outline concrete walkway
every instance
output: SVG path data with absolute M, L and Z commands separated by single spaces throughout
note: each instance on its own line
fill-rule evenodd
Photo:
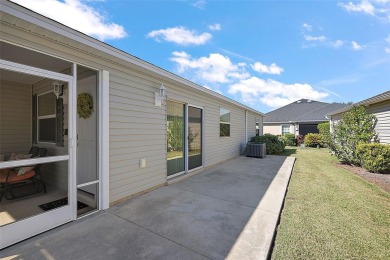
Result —
M 167 259 L 266 259 L 269 251 L 295 158 L 276 156 L 268 156 L 264 159 L 240 157 L 212 168 L 176 184 L 160 188 L 117 205 L 107 210 L 62 226 L 10 247 L 0 252 L 0 256 L 10 259 Z

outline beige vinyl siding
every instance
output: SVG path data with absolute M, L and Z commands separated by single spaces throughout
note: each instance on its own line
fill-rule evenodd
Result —
M 390 144 L 390 100 L 385 101 L 381 102 L 366 107 L 366 112 L 375 115 L 377 119 L 377 123 L 375 129 L 375 130 L 378 135 L 378 136 L 380 143 Z M 332 115 L 331 122 L 331 127 L 333 128 L 342 117 L 343 113 L 339 113 L 339 114 Z
M 332 115 L 330 119 L 330 130 L 332 133 L 335 126 L 340 121 L 342 117 L 342 113 L 337 114 L 333 115 Z
M 154 92 L 158 91 L 159 84 L 148 79 L 141 74 L 120 72 L 115 70 L 110 70 L 110 113 L 110 201 L 112 202 L 164 183 L 166 179 L 166 124 L 165 107 L 158 107 L 154 106 Z M 142 157 L 146 159 L 146 168 L 139 168 L 139 161 Z
M 109 71 L 109 137 L 110 203 L 166 183 L 166 112 L 165 101 L 161 107 L 154 106 L 154 92 L 158 92 L 162 82 L 166 86 L 168 98 L 184 102 L 204 108 L 204 165 L 209 166 L 239 155 L 245 143 L 245 109 L 162 76 L 150 70 L 146 70 L 128 62 L 115 60 L 109 55 L 95 50 L 54 33 L 46 36 L 41 36 L 46 32 L 37 27 L 31 28 L 32 33 L 4 23 L 0 29 L 4 39 L 67 59 L 86 66 Z M 219 137 L 219 106 L 231 110 L 231 137 Z M 146 159 L 146 168 L 139 168 L 139 161 L 142 157 Z M 23 26 L 23 21 L 16 21 L 17 26 Z M 77 45 L 77 49 L 72 47 Z
M 375 115 L 377 119 L 377 123 L 375 129 L 375 130 L 378 135 L 379 140 L 381 143 L 390 144 L 390 100 L 386 100 L 388 101 L 381 102 L 365 108 L 367 112 Z
M 5 155 L 6 159 L 13 153 L 26 153 L 30 150 L 32 141 L 31 140 L 32 135 L 31 126 L 31 109 L 32 103 L 31 90 L 32 86 L 27 84 L 17 84 L 13 82 L 1 81 L 0 94 L 0 121 L 1 125 L 0 132 L 0 153 Z
M 247 138 L 249 139 L 245 141 L 249 141 L 251 137 L 256 136 L 256 114 L 253 113 L 248 111 L 247 114 Z
M 263 129 L 264 122 L 263 124 L 264 117 L 262 116 L 258 116 L 255 118 L 259 118 L 259 135 L 263 135 L 264 133 L 264 127 Z

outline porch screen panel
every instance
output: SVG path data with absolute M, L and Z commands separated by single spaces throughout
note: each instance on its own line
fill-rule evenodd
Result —
M 184 122 L 185 114 L 185 105 L 177 102 L 167 101 L 167 174 L 168 176 L 176 174 L 185 171 L 185 154 L 184 150 L 185 145 L 184 130 L 185 120 Z
M 0 78 L 5 80 L 0 85 L 0 176 L 2 180 L 0 184 L 0 235 L 3 229 L 9 225 L 16 227 L 23 221 L 30 221 L 41 218 L 43 225 L 51 226 L 50 221 L 46 221 L 45 214 L 67 206 L 70 211 L 69 194 L 69 156 L 68 143 L 66 142 L 60 147 L 54 145 L 56 138 L 56 96 L 51 92 L 53 85 L 58 80 L 16 71 L 9 69 L 0 69 Z M 62 101 L 68 102 L 67 97 L 61 97 L 59 110 L 64 111 L 68 114 L 68 106 L 64 106 Z M 0 240 L 0 249 L 3 242 L 12 237 L 5 234 Z M 25 234 L 29 234 L 30 229 L 17 235 L 24 239 Z M 67 86 L 67 82 L 62 83 Z
M 188 106 L 188 155 L 189 153 L 188 162 L 188 169 L 190 170 L 202 166 L 202 109 Z

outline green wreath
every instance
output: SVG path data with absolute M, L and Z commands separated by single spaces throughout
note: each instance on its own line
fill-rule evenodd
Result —
M 80 118 L 84 118 L 85 119 L 90 117 L 93 111 L 93 98 L 90 94 L 86 93 L 82 93 L 78 95 L 77 102 L 77 112 Z

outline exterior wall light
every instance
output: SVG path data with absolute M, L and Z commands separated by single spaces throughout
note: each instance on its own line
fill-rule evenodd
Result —
M 164 85 L 162 83 L 159 90 L 159 93 L 155 92 L 155 106 L 161 107 L 162 103 L 162 102 L 166 97 L 166 89 Z
M 56 81 L 53 84 L 53 93 L 56 95 L 57 99 L 61 96 L 63 95 L 63 87 L 65 86 L 60 83 Z

